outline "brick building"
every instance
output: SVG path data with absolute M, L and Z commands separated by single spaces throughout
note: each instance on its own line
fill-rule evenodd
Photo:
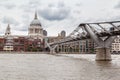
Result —
M 33 21 L 31 22 L 29 27 L 28 28 L 28 34 L 27 36 L 15 35 L 11 35 L 11 29 L 9 23 L 8 25 L 5 32 L 5 35 L 1 36 L 0 37 L 0 51 L 42 51 L 44 50 L 44 46 L 45 42 L 44 44 L 44 39 L 47 35 L 47 31 L 45 29 L 44 31 L 39 20 L 37 16 L 37 13 L 35 13 L 35 16 Z

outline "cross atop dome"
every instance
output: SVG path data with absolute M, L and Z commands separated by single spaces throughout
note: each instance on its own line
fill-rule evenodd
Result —
M 35 12 L 35 16 L 34 19 L 38 19 L 37 14 L 37 12 Z
M 37 26 L 41 27 L 41 24 L 38 18 L 37 13 L 35 10 L 34 20 L 30 23 L 30 26 Z
M 8 24 L 7 28 L 10 29 L 10 25 Z

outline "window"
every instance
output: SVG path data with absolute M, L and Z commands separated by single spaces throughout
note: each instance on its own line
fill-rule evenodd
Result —
M 33 29 L 30 29 L 30 33 L 33 33 Z
M 39 29 L 35 29 L 35 33 L 39 33 Z

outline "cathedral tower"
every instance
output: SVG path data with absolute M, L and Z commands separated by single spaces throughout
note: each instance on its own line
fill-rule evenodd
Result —
M 14 47 L 13 49 L 13 43 L 14 45 L 13 41 L 14 43 L 13 36 L 11 36 L 10 24 L 9 26 L 9 23 L 6 29 L 5 36 L 5 43 L 3 49 L 5 51 L 13 51 Z
M 10 27 L 9 23 L 8 26 L 7 26 L 5 34 L 6 36 L 11 35 Z
M 40 39 L 43 40 L 43 29 L 39 20 L 37 16 L 37 13 L 35 12 L 34 20 L 30 23 L 30 26 L 28 30 L 28 35 L 32 38 L 36 39 Z

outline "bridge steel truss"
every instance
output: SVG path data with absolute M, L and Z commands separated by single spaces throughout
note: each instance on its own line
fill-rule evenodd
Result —
M 49 43 L 49 47 L 52 46 L 52 47 L 58 45 L 65 44 L 63 43 L 68 43 L 72 42 L 77 41 L 88 39 L 92 39 L 95 43 L 97 45 L 96 50 L 96 60 L 103 60 L 103 61 L 107 60 L 111 60 L 110 45 L 111 47 L 112 41 L 117 37 L 115 36 L 120 35 L 120 21 L 112 21 L 110 22 L 106 22 L 90 23 L 81 23 L 75 30 L 74 29 L 72 33 L 63 39 L 62 39 L 58 41 L 52 42 L 54 43 Z M 53 50 L 56 48 L 54 47 L 55 48 L 51 50 Z

